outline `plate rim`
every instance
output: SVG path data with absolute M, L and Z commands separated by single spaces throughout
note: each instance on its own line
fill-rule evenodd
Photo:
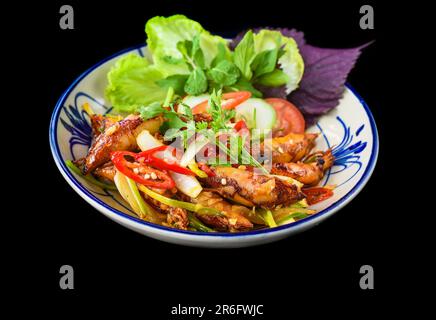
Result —
M 190 236 L 198 238 L 212 237 L 231 238 L 243 238 L 269 234 L 276 234 L 286 230 L 287 231 L 303 226 L 328 217 L 346 205 L 357 196 L 369 180 L 375 168 L 377 162 L 379 150 L 379 137 L 377 127 L 372 113 L 367 104 L 357 91 L 347 82 L 345 86 L 352 92 L 364 109 L 368 118 L 372 131 L 373 141 L 370 158 L 367 166 L 362 176 L 352 189 L 336 202 L 330 206 L 313 215 L 293 223 L 272 228 L 234 233 L 219 232 L 213 233 L 207 233 L 185 230 L 181 230 L 151 223 L 129 215 L 108 205 L 90 192 L 86 187 L 82 185 L 66 166 L 60 151 L 57 139 L 57 126 L 62 108 L 67 98 L 76 87 L 86 76 L 105 63 L 123 54 L 136 50 L 143 56 L 142 49 L 147 46 L 143 44 L 141 44 L 124 49 L 109 56 L 101 60 L 86 70 L 75 79 L 62 94 L 58 100 L 53 111 L 50 121 L 49 132 L 49 139 L 51 152 L 59 171 L 70 186 L 83 198 L 97 210 L 100 206 L 121 218 L 126 219 L 137 224 L 141 229 L 148 227 L 169 233 Z

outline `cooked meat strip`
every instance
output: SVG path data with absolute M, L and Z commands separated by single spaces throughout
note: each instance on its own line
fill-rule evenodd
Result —
M 99 178 L 111 181 L 112 181 L 113 183 L 116 172 L 116 170 L 113 164 L 109 161 L 101 166 L 96 168 L 93 173 L 93 175 Z
M 167 211 L 167 223 L 171 226 L 178 229 L 187 230 L 189 223 L 189 221 L 187 213 L 185 209 L 179 208 L 170 207 Z
M 315 185 L 319 183 L 324 176 L 324 172 L 332 166 L 334 161 L 334 158 L 330 150 L 324 152 L 318 152 L 313 158 L 313 160 L 307 163 L 302 162 L 292 163 L 273 163 L 271 170 L 272 174 L 287 176 L 291 177 L 307 185 Z
M 286 206 L 301 200 L 304 196 L 295 185 L 274 177 L 263 175 L 258 175 L 246 170 L 230 167 L 221 167 L 210 167 L 216 176 L 205 178 L 205 182 L 224 197 L 235 201 L 247 206 L 259 206 L 265 208 L 273 208 L 280 204 Z
M 129 115 L 129 116 L 105 129 L 105 131 L 98 136 L 88 152 L 88 154 L 85 159 L 85 164 L 83 168 L 83 173 L 86 174 L 92 171 L 101 165 L 109 161 L 111 152 L 119 150 L 133 150 L 137 149 L 136 137 L 142 130 L 147 129 L 152 133 L 156 132 L 163 122 L 163 118 L 159 117 L 144 121 L 137 115 Z
M 145 201 L 150 205 L 158 212 L 162 214 L 166 214 L 167 223 L 171 226 L 180 229 L 187 230 L 189 223 L 188 215 L 185 209 L 173 207 L 169 206 L 158 201 L 150 197 L 146 194 L 141 192 L 142 196 L 143 196 Z M 173 198 L 176 194 L 177 190 L 176 188 L 169 190 L 168 189 L 150 188 L 153 191 L 162 195 L 169 198 Z
M 111 126 L 122 119 L 122 117 L 108 116 L 107 116 L 100 114 L 94 114 L 90 116 L 92 131 L 94 139 L 98 137 L 99 135 L 105 131 L 105 129 Z
M 196 122 L 212 122 L 212 117 L 209 113 L 205 112 L 207 113 L 201 113 L 195 114 L 193 115 L 195 123 Z
M 212 207 L 223 212 L 224 216 L 200 215 L 196 216 L 207 225 L 211 226 L 220 231 L 243 231 L 252 229 L 253 225 L 245 216 L 250 214 L 250 209 L 247 208 L 240 205 L 234 205 L 224 200 L 221 196 L 214 192 L 210 191 L 203 191 L 195 198 L 191 199 L 192 202 L 200 204 L 207 207 Z
M 297 134 L 291 133 L 282 137 L 276 137 L 266 141 L 260 145 L 260 152 L 263 156 L 271 152 L 272 154 L 272 163 L 279 162 L 285 163 L 288 162 L 294 162 L 298 161 L 302 159 L 311 151 L 314 146 L 315 139 L 317 138 L 318 134 L 309 133 L 305 134 Z

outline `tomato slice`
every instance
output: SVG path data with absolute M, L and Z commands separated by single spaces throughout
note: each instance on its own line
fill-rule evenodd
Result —
M 222 109 L 232 109 L 251 97 L 251 92 L 245 91 L 238 91 L 236 92 L 231 92 L 223 94 L 222 99 Z M 202 102 L 194 107 L 192 110 L 193 114 L 196 114 L 206 112 L 206 111 L 208 107 L 208 100 Z
M 300 134 L 304 133 L 305 129 L 305 121 L 304 117 L 300 111 L 295 105 L 288 101 L 284 99 L 278 98 L 268 98 L 264 100 L 273 106 L 276 111 L 277 115 L 277 124 L 273 132 L 273 136 L 284 136 L 290 133 L 296 133 Z
M 312 187 L 314 188 L 309 188 L 301 190 L 306 197 L 306 199 L 309 205 L 312 205 L 325 200 L 333 196 L 333 192 L 331 189 L 322 187 Z

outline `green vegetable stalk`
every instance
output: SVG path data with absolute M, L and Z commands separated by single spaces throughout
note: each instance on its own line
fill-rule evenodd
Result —
M 110 184 L 104 183 L 94 178 L 91 174 L 85 175 L 83 175 L 83 174 L 79 168 L 70 160 L 66 160 L 65 163 L 66 165 L 71 171 L 80 176 L 91 183 L 102 188 L 110 190 L 117 190 L 116 186 L 112 184 Z
M 288 215 L 281 218 L 277 220 L 277 225 L 282 225 L 294 222 L 297 220 L 301 220 L 311 215 L 310 214 L 303 212 L 295 212 L 293 213 Z
M 185 209 L 189 211 L 194 212 L 200 215 L 210 215 L 223 216 L 222 212 L 214 208 L 206 207 L 200 204 L 196 204 L 177 200 L 169 198 L 157 193 L 142 185 L 139 185 L 139 189 L 150 197 L 160 202 L 169 206 Z
M 274 219 L 272 212 L 269 210 L 268 210 L 264 212 L 263 211 L 262 216 L 267 225 L 271 228 L 278 226 Z
M 139 213 L 141 218 L 143 218 L 147 217 L 147 216 L 152 219 L 154 210 L 145 202 L 140 194 L 136 184 L 133 180 L 127 177 L 125 177 L 128 185 L 132 194 L 133 194 L 133 199 L 137 204 L 139 208 Z
M 117 171 L 114 178 L 114 181 L 121 196 L 127 201 L 134 212 L 142 219 L 155 223 L 161 223 L 163 217 L 160 217 L 158 213 L 147 203 L 145 202 L 143 198 L 139 192 L 136 184 L 134 181 L 123 174 L 121 172 Z
M 214 232 L 216 231 L 212 229 L 203 224 L 200 220 L 196 218 L 194 214 L 190 213 L 188 215 L 189 222 L 191 227 L 195 228 L 197 231 L 208 232 Z

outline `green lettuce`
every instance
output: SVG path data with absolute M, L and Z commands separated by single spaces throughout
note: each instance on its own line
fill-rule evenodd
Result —
M 222 43 L 228 52 L 226 40 L 218 36 L 213 36 L 208 32 L 197 22 L 189 19 L 183 15 L 174 15 L 170 17 L 164 17 L 158 16 L 151 19 L 146 23 L 145 31 L 147 35 L 147 45 L 156 66 L 167 76 L 174 74 L 189 74 L 190 71 L 181 52 L 178 50 L 177 45 L 180 41 L 191 40 L 198 34 L 200 38 L 200 46 L 204 55 L 205 66 L 209 67 L 212 61 L 217 55 L 219 51 L 219 44 Z
M 154 102 L 163 102 L 166 96 L 167 90 L 155 82 L 164 78 L 164 73 L 155 66 L 150 64 L 148 60 L 136 54 L 131 53 L 120 58 L 115 64 L 109 72 L 107 76 L 108 80 L 108 85 L 106 88 L 106 96 L 110 101 L 115 110 L 119 112 L 125 112 L 130 113 L 136 111 L 141 106 L 150 104 Z
M 304 73 L 304 62 L 298 48 L 297 44 L 293 38 L 284 36 L 278 31 L 264 29 L 254 35 L 254 44 L 255 52 L 259 53 L 270 50 L 276 50 L 281 52 L 281 55 L 278 61 L 280 68 L 287 77 L 287 78 L 277 73 L 274 80 L 280 76 L 284 79 L 287 79 L 286 86 L 286 93 L 288 94 L 298 88 L 298 85 Z M 265 84 L 269 84 L 267 81 L 272 79 L 264 79 Z

